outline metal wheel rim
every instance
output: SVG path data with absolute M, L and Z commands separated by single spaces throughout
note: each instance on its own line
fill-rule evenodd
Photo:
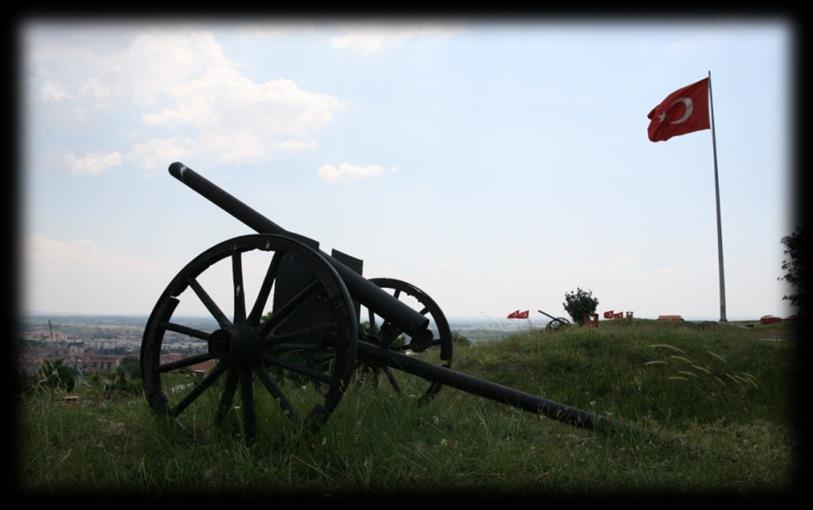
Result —
M 368 280 L 383 289 L 392 290 L 396 299 L 404 295 L 412 297 L 423 306 L 422 314 L 430 317 L 438 330 L 438 337 L 429 349 L 439 349 L 440 360 L 440 366 L 451 368 L 453 347 L 451 331 L 447 320 L 441 309 L 431 297 L 416 286 L 401 280 L 390 278 L 373 278 Z M 417 397 L 419 404 L 424 405 L 433 399 L 443 386 L 435 381 L 427 381 L 429 387 Z M 399 393 L 398 377 L 386 367 L 372 367 L 374 372 L 383 371 L 390 385 Z M 375 310 L 367 308 L 367 317 L 372 328 L 378 329 L 378 326 L 384 326 L 381 322 L 374 324 Z M 406 349 L 392 349 L 402 352 Z
M 355 368 L 357 329 L 357 321 L 349 293 L 333 267 L 315 250 L 301 242 L 284 236 L 270 235 L 247 235 L 225 241 L 208 249 L 189 262 L 173 279 L 159 298 L 147 323 L 141 345 L 141 375 L 147 401 L 155 414 L 176 420 L 203 394 L 213 389 L 216 381 L 226 374 L 225 381 L 215 415 L 215 424 L 222 424 L 227 414 L 234 408 L 233 401 L 239 385 L 242 429 L 247 439 L 253 439 L 256 433 L 255 395 L 253 381 L 257 379 L 260 389 L 268 391 L 284 413 L 297 422 L 304 420 L 311 429 L 317 428 L 327 419 L 339 402 Z M 315 279 L 303 301 L 295 304 L 296 298 L 272 314 L 272 321 L 261 322 L 262 313 L 267 303 L 275 280 L 281 254 L 289 255 L 306 266 Z M 210 266 L 231 257 L 234 294 L 234 313 L 231 321 L 216 303 L 206 303 L 208 296 L 197 280 Z M 322 398 L 316 397 L 316 404 L 302 412 L 269 373 L 272 365 L 323 383 Z M 275 335 L 275 331 L 306 300 L 320 300 L 335 320 L 331 326 L 295 334 Z M 200 331 L 172 322 L 173 313 L 179 302 L 178 296 L 190 288 L 204 304 L 221 328 L 211 332 Z M 249 313 L 242 288 L 242 254 L 255 250 L 274 253 L 254 305 Z M 218 364 L 174 406 L 162 383 L 163 376 L 210 358 Z M 306 372 L 307 367 L 295 364 L 290 367 L 279 367 L 280 357 L 278 351 L 290 353 L 289 347 L 295 339 L 302 340 L 304 348 L 332 352 L 333 362 L 328 372 Z M 178 332 L 207 340 L 207 353 L 170 363 L 161 363 L 161 349 L 166 331 Z M 223 339 L 228 341 L 228 350 L 221 348 Z M 243 339 L 248 347 L 243 349 L 237 339 Z M 251 354 L 256 352 L 257 358 L 252 360 Z

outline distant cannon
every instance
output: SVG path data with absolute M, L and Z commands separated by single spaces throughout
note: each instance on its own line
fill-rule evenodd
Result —
M 140 354 L 140 367 L 145 396 L 155 415 L 176 419 L 202 397 L 216 400 L 213 422 L 220 425 L 232 411 L 235 394 L 240 389 L 240 411 L 243 433 L 249 441 L 255 437 L 258 424 L 254 382 L 259 381 L 261 391 L 268 391 L 284 414 L 315 429 L 326 421 L 339 402 L 359 364 L 385 375 L 394 389 L 400 388 L 392 369 L 419 377 L 425 384 L 419 402 L 428 402 L 445 385 L 582 428 L 621 428 L 639 430 L 623 423 L 452 370 L 452 334 L 443 312 L 429 296 L 414 285 L 395 279 L 366 279 L 361 276 L 363 261 L 333 249 L 331 256 L 319 250 L 317 241 L 283 229 L 178 161 L 170 165 L 168 173 L 260 234 L 245 235 L 224 241 L 199 254 L 176 275 L 158 299 L 145 327 Z M 172 361 L 161 360 L 167 331 L 205 340 L 208 351 Z M 181 301 L 187 299 L 201 302 L 218 324 L 212 332 L 186 326 L 173 314 Z M 252 307 L 248 308 L 243 277 L 243 261 L 249 256 L 260 255 L 266 270 Z M 204 288 L 217 273 L 220 267 L 231 284 L 230 309 L 223 310 Z M 177 383 L 181 370 L 209 360 L 217 361 L 213 369 L 191 388 Z M 271 312 L 265 312 L 271 299 Z M 562 325 L 566 319 L 554 318 Z
M 550 318 L 551 319 L 546 326 L 546 331 L 556 331 L 564 327 L 571 325 L 570 321 L 563 317 L 555 317 L 543 311 L 538 309 L 538 312 Z

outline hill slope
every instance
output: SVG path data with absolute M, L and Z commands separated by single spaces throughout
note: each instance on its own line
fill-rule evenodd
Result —
M 670 446 L 632 437 L 586 431 L 447 388 L 427 406 L 418 407 L 408 388 L 402 397 L 385 385 L 353 384 L 326 425 L 311 435 L 272 415 L 261 416 L 259 441 L 248 449 L 233 430 L 220 431 L 210 424 L 216 399 L 197 403 L 185 422 L 186 432 L 158 425 L 141 396 L 102 397 L 88 391 L 77 405 L 64 405 L 55 394 L 31 395 L 20 400 L 19 483 L 26 491 L 59 490 L 191 491 L 324 494 L 361 493 L 514 493 L 721 492 L 784 491 L 793 483 L 792 457 L 794 441 L 790 403 L 795 378 L 792 342 L 767 342 L 758 338 L 788 335 L 787 326 L 764 329 L 712 324 L 668 324 L 639 321 L 604 323 L 597 329 L 572 328 L 555 333 L 525 332 L 500 341 L 455 349 L 455 369 L 567 404 L 678 436 L 695 447 Z

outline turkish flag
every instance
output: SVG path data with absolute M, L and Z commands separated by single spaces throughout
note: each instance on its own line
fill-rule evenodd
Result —
M 510 319 L 514 319 L 518 318 L 519 312 L 519 310 L 516 310 L 508 315 L 507 318 Z
M 674 136 L 681 135 L 691 132 L 710 128 L 708 101 L 709 78 L 705 78 L 695 83 L 677 90 L 668 96 L 647 115 L 651 122 L 648 128 L 648 137 L 652 142 L 665 141 Z
M 603 317 L 606 319 L 612 319 L 615 311 L 611 310 L 610 311 L 606 311 L 603 313 Z
M 527 311 L 520 312 L 518 313 L 517 318 L 522 319 L 527 319 L 529 316 L 529 310 L 525 310 Z

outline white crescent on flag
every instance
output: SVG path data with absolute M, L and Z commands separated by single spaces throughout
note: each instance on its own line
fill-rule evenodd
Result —
M 681 101 L 684 104 L 685 108 L 684 114 L 679 119 L 669 122 L 672 124 L 679 124 L 684 122 L 691 116 L 693 108 L 693 102 L 691 98 L 685 97 L 681 97 L 676 100 L 669 106 L 673 106 Z

